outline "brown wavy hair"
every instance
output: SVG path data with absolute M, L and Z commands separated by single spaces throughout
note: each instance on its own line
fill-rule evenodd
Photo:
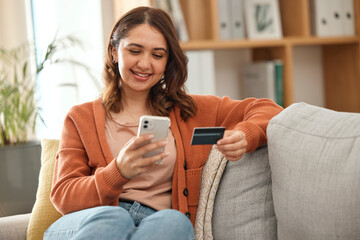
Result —
M 169 55 L 163 78 L 151 88 L 149 96 L 149 108 L 152 114 L 163 116 L 168 116 L 171 110 L 175 105 L 179 106 L 182 119 L 186 120 L 196 114 L 196 106 L 192 98 L 186 93 L 184 85 L 187 78 L 187 65 L 188 59 L 181 48 L 179 44 L 174 26 L 170 17 L 166 12 L 160 9 L 145 7 L 139 7 L 131 10 L 125 14 L 118 21 L 115 25 L 110 36 L 103 73 L 103 78 L 105 86 L 102 95 L 103 102 L 107 113 L 113 112 L 117 113 L 124 109 L 121 99 L 121 77 L 118 68 L 118 64 L 113 62 L 112 52 L 113 48 L 118 49 L 120 40 L 127 37 L 128 33 L 137 26 L 143 24 L 148 24 L 158 30 L 165 37 L 169 51 Z

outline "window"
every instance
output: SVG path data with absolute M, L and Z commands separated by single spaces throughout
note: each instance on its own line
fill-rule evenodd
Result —
M 74 60 L 86 65 L 91 71 L 92 78 L 89 73 L 82 68 L 73 64 L 55 64 L 49 65 L 42 71 L 38 77 L 38 86 L 41 111 L 41 115 L 44 120 L 45 124 L 40 123 L 37 129 L 37 138 L 60 138 L 60 135 L 64 117 L 71 107 L 74 105 L 93 100 L 99 97 L 102 83 L 101 78 L 104 56 L 104 47 L 101 0 L 79 0 L 75 1 L 67 0 L 31 0 L 31 6 L 35 44 L 37 51 L 37 60 L 44 53 L 48 44 L 55 38 L 61 38 L 69 35 L 81 40 L 81 45 L 71 47 L 58 53 L 58 57 Z

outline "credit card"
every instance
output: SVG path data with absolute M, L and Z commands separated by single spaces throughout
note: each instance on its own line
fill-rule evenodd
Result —
M 201 127 L 197 128 L 194 128 L 193 134 L 191 142 L 191 145 L 211 145 L 215 144 L 218 140 L 223 138 L 225 127 Z

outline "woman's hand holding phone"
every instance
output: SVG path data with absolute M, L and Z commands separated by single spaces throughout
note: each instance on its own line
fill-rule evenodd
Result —
M 164 140 L 154 142 L 150 142 L 155 136 L 151 134 L 147 134 L 142 136 L 134 137 L 127 142 L 121 150 L 116 160 L 116 163 L 118 170 L 122 177 L 130 180 L 131 179 L 153 167 L 155 163 L 168 156 L 169 153 L 162 152 L 156 155 L 149 157 L 144 157 L 145 154 L 160 148 L 162 148 L 168 143 Z
M 167 143 L 166 139 L 168 134 L 168 130 L 170 125 L 170 120 L 168 117 L 150 116 L 141 116 L 137 137 L 133 137 L 121 150 L 116 161 L 118 170 L 123 178 L 131 179 L 144 172 L 156 164 L 161 163 L 163 159 L 169 155 L 169 153 L 165 153 L 165 146 Z

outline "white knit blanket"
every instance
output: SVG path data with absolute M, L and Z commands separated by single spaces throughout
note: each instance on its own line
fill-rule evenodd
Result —
M 222 154 L 216 149 L 212 149 L 204 166 L 202 172 L 199 201 L 196 217 L 195 224 L 195 240 L 213 240 L 212 229 L 212 217 L 215 197 L 220 181 L 228 160 L 226 160 Z

